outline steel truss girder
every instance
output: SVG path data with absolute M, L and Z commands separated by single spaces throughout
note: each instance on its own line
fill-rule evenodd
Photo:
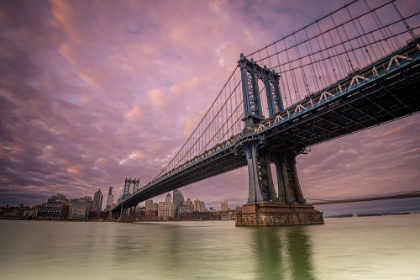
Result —
M 292 125 L 284 123 L 278 127 L 277 131 L 272 133 L 269 131 L 264 132 L 276 141 L 277 135 L 289 131 L 293 127 L 299 129 L 302 124 L 312 120 L 319 115 L 324 115 L 331 112 L 339 118 L 348 119 L 350 115 L 358 114 L 361 117 L 357 117 L 361 120 L 365 119 L 364 121 L 358 121 L 352 120 L 353 123 L 357 123 L 358 127 L 354 125 L 352 133 L 380 124 L 381 122 L 370 115 L 366 112 L 364 112 L 353 105 L 356 101 L 363 100 L 364 96 L 372 96 L 373 94 L 378 92 L 378 90 L 371 90 L 365 91 L 358 91 L 357 95 L 352 94 L 351 100 L 344 97 L 340 97 L 340 104 L 332 108 L 327 109 L 323 108 L 322 109 L 318 108 L 312 110 L 313 114 L 312 116 L 300 122 L 296 122 Z M 402 92 L 397 88 L 400 84 L 404 83 L 404 79 L 400 79 L 399 81 L 392 81 L 392 83 L 384 83 L 390 92 L 394 92 L 394 96 L 400 96 L 401 100 L 407 96 L 407 92 Z M 420 76 L 417 70 L 406 76 L 412 85 L 417 86 L 419 85 Z M 410 110 L 415 112 L 419 111 L 419 104 L 420 98 L 418 95 L 411 99 L 411 105 Z M 398 107 L 399 109 L 397 113 L 393 112 L 396 118 L 398 118 L 410 114 L 410 112 L 401 112 L 404 108 Z M 329 137 L 324 137 L 330 139 L 337 138 L 349 134 L 348 130 L 347 133 L 342 131 L 340 136 L 331 138 Z M 343 116 L 340 115 L 340 110 L 353 112 Z M 391 115 L 390 119 L 381 120 L 384 122 L 391 120 Z M 377 107 L 376 105 L 371 103 L 371 106 Z M 376 102 L 375 98 L 370 100 Z M 371 120 L 371 122 L 367 122 L 366 119 Z M 392 96 L 388 96 L 388 99 L 392 98 Z M 319 143 L 326 142 L 324 141 L 320 141 Z M 404 89 L 408 89 L 405 86 Z M 311 144 L 317 144 L 316 142 Z M 396 92 L 393 90 L 396 89 Z M 306 126 L 310 126 L 310 124 Z

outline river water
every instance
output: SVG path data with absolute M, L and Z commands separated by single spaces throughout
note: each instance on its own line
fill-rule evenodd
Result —
M 129 224 L 109 222 L 61 222 L 0 220 L 0 279 L 194 279 L 405 279 L 420 279 L 420 214 L 411 215 L 325 219 L 325 225 L 264 228 L 236 228 L 233 222 L 216 221 L 188 222 L 136 223 Z

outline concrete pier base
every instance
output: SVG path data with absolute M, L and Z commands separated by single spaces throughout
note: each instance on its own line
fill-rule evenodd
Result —
M 256 227 L 273 226 L 303 225 L 324 224 L 322 212 L 315 210 L 312 205 L 304 204 L 291 204 L 275 202 L 259 202 L 255 203 L 248 203 L 242 206 L 242 211 L 237 211 L 235 226 L 252 226 Z
M 131 217 L 119 217 L 117 220 L 117 222 L 127 223 L 131 223 L 135 221 L 135 218 Z

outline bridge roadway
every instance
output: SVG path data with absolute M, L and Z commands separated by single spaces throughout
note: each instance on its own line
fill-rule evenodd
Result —
M 161 194 L 247 165 L 243 147 L 248 141 L 259 141 L 261 149 L 281 151 L 293 150 L 300 153 L 304 148 L 331 140 L 420 112 L 420 39 L 416 39 L 405 46 L 362 69 L 356 71 L 326 88 L 310 96 L 281 112 L 277 112 L 273 117 L 264 120 L 251 129 L 234 136 L 197 156 L 184 164 L 153 180 L 119 203 L 112 211 L 117 212 L 124 208 L 132 207 L 143 201 Z

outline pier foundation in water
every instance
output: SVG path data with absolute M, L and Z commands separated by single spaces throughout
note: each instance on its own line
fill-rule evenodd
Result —
M 306 204 L 292 204 L 276 202 L 264 202 L 252 203 L 248 203 L 242 206 L 242 211 L 237 211 L 235 226 L 252 226 L 256 227 L 275 226 L 304 225 L 324 224 L 322 212 L 315 209 L 312 205 Z

